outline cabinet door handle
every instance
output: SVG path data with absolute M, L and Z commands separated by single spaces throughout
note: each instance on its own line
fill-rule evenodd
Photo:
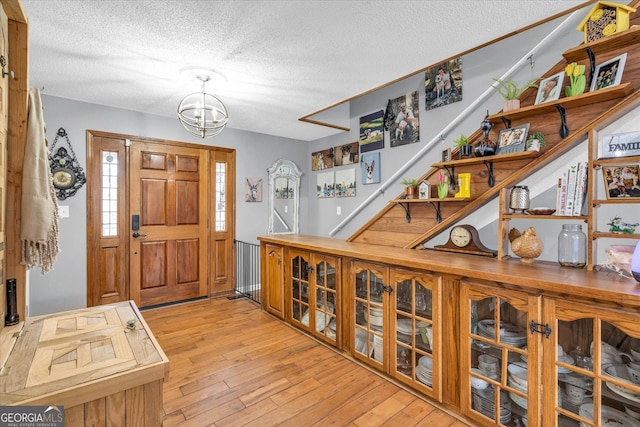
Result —
M 305 267 L 306 271 L 312 272 L 315 269 L 311 266 L 308 265 Z
M 385 286 L 383 285 L 382 287 L 384 292 L 386 292 L 390 294 L 393 292 L 393 288 L 390 286 Z
M 549 338 L 550 334 L 551 334 L 552 330 L 549 325 L 550 324 L 544 324 L 537 323 L 532 320 L 530 323 L 529 328 L 532 334 L 535 332 L 539 333 L 544 334 L 546 338 Z

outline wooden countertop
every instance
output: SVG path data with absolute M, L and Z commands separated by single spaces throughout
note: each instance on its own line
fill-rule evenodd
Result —
M 588 302 L 609 303 L 616 306 L 633 307 L 640 310 L 640 283 L 611 271 L 589 271 L 585 269 L 564 268 L 553 262 L 537 261 L 531 264 L 524 264 L 517 258 L 500 261 L 494 258 L 436 251 L 427 249 L 423 250 L 406 249 L 361 243 L 349 242 L 340 239 L 296 234 L 281 234 L 283 235 L 261 236 L 257 238 L 262 242 L 287 246 L 344 257 L 349 257 L 403 267 L 431 271 L 446 276 L 498 282 L 521 288 L 526 291 L 542 291 L 548 294 L 573 297 Z
M 1 340 L 4 350 L 12 346 L 0 375 L 0 405 L 58 405 L 69 407 L 100 398 L 120 390 L 124 390 L 168 377 L 169 361 L 153 336 L 133 301 L 124 302 L 28 318 L 19 330 L 5 328 L 12 338 Z M 127 322 L 135 320 L 131 328 L 127 328 Z

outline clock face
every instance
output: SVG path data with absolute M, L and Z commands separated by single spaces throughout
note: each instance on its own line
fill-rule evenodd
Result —
M 465 247 L 471 242 L 472 238 L 471 232 L 465 227 L 455 226 L 451 231 L 450 235 L 450 239 L 453 244 L 458 247 Z
M 59 168 L 52 171 L 53 184 L 55 188 L 62 189 L 67 189 L 72 187 L 75 183 L 75 174 L 70 170 L 66 168 Z

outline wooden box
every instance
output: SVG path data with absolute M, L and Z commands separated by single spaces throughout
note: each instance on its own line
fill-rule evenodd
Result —
M 114 425 L 125 426 L 161 426 L 163 417 L 162 406 L 162 382 L 168 378 L 169 362 L 132 301 L 28 318 L 19 328 L 5 328 L 3 332 L 1 361 L 5 361 L 0 372 L 0 405 L 39 405 L 64 406 L 65 426 Z

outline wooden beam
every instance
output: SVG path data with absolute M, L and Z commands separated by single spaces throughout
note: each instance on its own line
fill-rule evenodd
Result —
M 14 78 L 9 80 L 8 138 L 7 173 L 6 252 L 6 278 L 16 278 L 17 285 L 18 312 L 21 320 L 26 319 L 26 267 L 21 264 L 20 230 L 21 218 L 22 173 L 26 132 L 28 96 L 28 23 L 9 18 L 9 45 L 8 66 L 14 73 Z M 20 2 L 3 0 L 2 5 L 9 16 L 8 6 Z M 11 13 L 15 13 L 15 7 Z

